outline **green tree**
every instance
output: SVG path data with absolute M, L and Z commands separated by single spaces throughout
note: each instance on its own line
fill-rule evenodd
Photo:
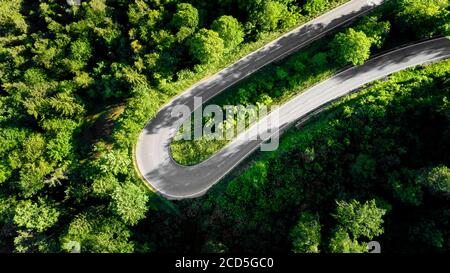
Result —
M 141 0 L 137 0 L 129 5 L 128 12 L 128 18 L 130 23 L 133 27 L 129 33 L 131 40 L 136 41 L 133 43 L 138 43 L 139 41 L 143 41 L 146 43 L 152 42 L 150 40 L 151 36 L 150 34 L 157 29 L 158 23 L 162 22 L 163 16 L 163 12 L 155 9 L 151 9 L 145 1 Z
M 290 237 L 293 245 L 292 250 L 295 253 L 319 253 L 319 246 L 321 242 L 321 226 L 317 216 L 307 212 L 301 214 L 298 222 L 292 229 L 290 233 Z
M 108 151 L 103 153 L 98 160 L 97 163 L 101 172 L 105 174 L 111 173 L 115 175 L 120 174 L 127 174 L 130 166 L 131 162 L 128 151 L 124 149 L 120 150 L 113 149 L 115 150 Z
M 367 246 L 365 243 L 360 244 L 356 239 L 351 239 L 349 235 L 343 228 L 339 228 L 334 233 L 329 243 L 329 248 L 330 252 L 335 253 L 364 253 L 368 251 Z
M 391 23 L 388 21 L 379 22 L 377 16 L 365 16 L 360 23 L 356 26 L 355 30 L 364 32 L 368 37 L 372 39 L 372 45 L 377 48 L 381 48 L 384 42 L 390 31 L 391 27 Z
M 21 15 L 20 10 L 22 6 L 22 0 L 9 0 L 7 1 L 0 1 L 0 34 L 4 35 L 9 33 L 12 34 L 21 34 L 27 32 L 28 26 L 26 22 L 24 17 Z
M 112 196 L 112 210 L 126 223 L 130 225 L 134 225 L 138 223 L 138 221 L 144 218 L 147 211 L 147 206 L 148 198 L 147 194 L 136 185 L 130 182 L 124 184 L 119 186 L 113 191 Z
M 367 201 L 363 204 L 355 200 L 351 200 L 350 202 L 340 201 L 337 202 L 336 212 L 333 216 L 338 223 L 337 227 L 330 240 L 328 245 L 330 252 L 337 253 L 363 253 L 368 251 L 366 243 L 357 241 L 365 238 L 371 240 L 376 236 L 381 235 L 384 231 L 382 225 L 384 221 L 382 218 L 385 214 L 386 210 L 377 207 L 375 200 Z
M 369 58 L 370 54 L 370 50 L 372 43 L 371 39 L 363 32 L 359 31 L 349 28 L 346 32 L 337 34 L 331 44 L 332 51 L 332 55 L 335 59 L 337 63 L 344 65 L 350 63 L 354 65 L 361 65 Z
M 419 178 L 419 181 L 429 189 L 432 193 L 436 194 L 440 194 L 446 196 L 450 196 L 450 169 L 443 165 L 441 165 L 424 172 Z
M 68 119 L 50 119 L 42 122 L 42 128 L 46 130 L 46 135 L 51 139 L 47 142 L 46 149 L 46 153 L 49 159 L 50 159 L 54 162 L 61 163 L 66 160 L 74 158 L 74 148 L 73 133 L 77 127 L 77 123 L 72 120 Z M 84 108 L 81 107 L 78 113 L 73 113 L 73 115 L 83 113 Z
M 130 239 L 131 233 L 125 225 L 121 222 L 113 218 L 107 218 L 101 220 L 94 226 L 94 230 L 85 238 L 84 243 L 81 244 L 81 249 L 87 252 L 100 253 L 132 253 L 134 249 L 134 245 Z
M 19 168 L 19 178 L 16 184 L 22 195 L 26 197 L 29 197 L 35 194 L 45 186 L 45 179 L 54 169 L 53 164 L 47 161 L 45 157 L 46 147 L 46 141 L 42 134 L 33 133 L 25 140 L 20 154 L 15 152 L 9 154 L 10 162 L 14 162 L 14 169 Z
M 160 29 L 151 33 L 151 37 L 155 46 L 157 50 L 162 51 L 170 49 L 172 46 L 176 41 L 176 36 L 175 36 L 169 31 L 165 29 Z
M 175 27 L 180 28 L 182 27 L 195 28 L 198 26 L 199 20 L 199 16 L 198 11 L 195 7 L 188 3 L 180 3 L 178 4 L 177 5 L 177 10 L 172 19 L 172 23 Z
M 115 189 L 120 186 L 118 179 L 111 173 L 107 173 L 105 174 L 95 175 L 93 178 L 92 187 L 93 194 L 100 197 L 107 197 L 111 196 Z
M 11 168 L 4 162 L 0 162 L 0 184 L 1 184 L 7 181 L 11 175 L 12 173 L 12 172 Z
M 304 6 L 303 5 L 303 10 L 305 10 L 306 11 L 308 15 L 314 15 L 319 13 L 325 10 L 327 7 L 329 1 L 327 0 L 307 0 Z
M 440 249 L 444 248 L 445 240 L 446 240 L 442 231 L 436 224 L 434 221 L 426 220 L 425 219 L 409 227 L 408 234 L 409 239 L 414 242 L 419 242 L 424 244 L 430 246 Z
M 195 32 L 194 29 L 186 27 L 181 27 L 179 31 L 178 31 L 176 35 L 177 41 L 181 43 L 182 42 L 187 38 L 193 34 Z
M 242 26 L 237 19 L 231 16 L 224 15 L 215 20 L 212 24 L 211 28 L 218 33 L 221 38 L 223 39 L 225 48 L 228 50 L 232 50 L 233 49 L 244 41 L 244 31 Z
M 35 232 L 30 230 L 17 230 L 17 234 L 14 238 L 14 251 L 18 253 L 54 253 L 58 251 L 58 250 L 55 246 L 54 242 L 50 240 L 44 234 Z
M 400 172 L 394 171 L 389 176 L 388 182 L 393 192 L 394 196 L 404 203 L 412 205 L 417 206 L 421 205 L 423 198 L 423 185 L 417 178 L 417 172 L 415 171 L 404 168 Z
M 411 29 L 414 29 L 413 33 L 414 33 L 421 38 L 427 38 L 439 34 L 443 34 L 448 26 L 448 22 L 450 12 L 448 8 L 450 4 L 449 0 L 397 0 L 398 14 L 399 18 L 403 24 Z
M 89 60 L 92 56 L 92 49 L 90 44 L 89 41 L 83 39 L 79 39 L 70 44 L 70 52 L 69 59 L 66 60 L 66 64 L 69 70 L 70 71 L 74 73 L 78 72 L 86 66 Z
M 277 29 L 281 20 L 283 19 L 283 15 L 285 15 L 287 11 L 286 5 L 280 2 L 273 0 L 264 1 L 261 12 L 258 13 L 257 17 L 257 21 L 263 31 L 273 31 Z
M 337 204 L 336 212 L 333 216 L 344 230 L 351 234 L 353 239 L 357 239 L 363 236 L 366 238 L 371 239 L 382 234 L 384 230 L 382 226 L 383 222 L 383 217 L 386 213 L 386 210 L 377 207 L 375 200 L 367 201 L 363 204 L 356 200 L 351 200 L 350 202 L 342 201 L 338 201 Z
M 26 163 L 22 165 L 19 174 L 19 179 L 16 183 L 18 189 L 20 190 L 20 194 L 25 197 L 30 197 L 36 194 L 45 187 L 45 180 L 46 176 L 52 173 L 53 168 L 46 160 L 40 159 L 36 161 L 31 163 Z
M 202 29 L 187 41 L 190 49 L 190 53 L 198 60 L 202 63 L 214 63 L 220 60 L 223 55 L 224 51 L 224 43 L 217 32 L 210 30 Z
M 355 163 L 352 164 L 351 169 L 351 173 L 355 180 L 356 181 L 366 182 L 366 181 L 374 178 L 375 176 L 376 166 L 376 162 L 370 155 L 364 154 L 359 154 L 356 159 Z
M 63 252 L 64 251 L 71 251 L 70 246 L 79 245 L 81 252 L 106 253 L 131 253 L 134 249 L 134 244 L 130 241 L 131 233 L 126 226 L 126 225 L 114 217 L 107 217 L 102 214 L 102 208 L 95 208 L 78 215 L 71 221 L 64 235 L 60 239 Z
M 84 107 L 80 104 L 78 100 L 69 94 L 67 93 L 58 93 L 56 96 L 52 97 L 47 100 L 48 104 L 48 106 L 61 116 L 66 117 L 74 117 L 82 115 L 84 111 Z
M 14 223 L 20 227 L 22 227 L 40 232 L 44 231 L 49 228 L 53 226 L 57 221 L 60 213 L 55 207 L 50 205 L 42 199 L 38 199 L 40 200 L 36 203 L 29 200 L 21 201 L 18 204 L 15 210 Z
M 317 70 L 321 70 L 325 68 L 327 64 L 328 54 L 324 52 L 319 52 L 312 57 L 311 62 L 313 65 Z
M 32 51 L 34 54 L 33 60 L 35 63 L 44 67 L 47 69 L 55 69 L 56 64 L 58 64 L 62 61 L 58 58 L 64 53 L 64 49 L 70 42 L 70 38 L 66 35 L 61 35 L 53 41 L 49 39 L 41 38 L 36 40 L 33 45 Z

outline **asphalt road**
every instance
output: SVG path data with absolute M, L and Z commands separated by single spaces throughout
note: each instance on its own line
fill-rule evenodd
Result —
M 202 97 L 204 102 L 261 67 L 299 48 L 334 28 L 371 9 L 367 2 L 355 0 L 299 28 L 246 57 L 214 76 L 192 87 L 163 107 L 154 119 L 150 120 L 140 135 L 136 148 L 136 160 L 139 170 L 147 182 L 163 196 L 172 199 L 179 199 L 195 197 L 202 195 L 253 151 L 258 148 L 265 139 L 249 140 L 248 136 L 254 135 L 259 128 L 255 125 L 248 130 L 249 134 L 240 136 L 212 157 L 198 165 L 188 167 L 180 166 L 173 161 L 170 155 L 169 145 L 183 120 L 171 116 L 172 109 L 177 105 L 184 104 L 193 108 L 193 96 Z M 280 127 L 281 131 L 300 118 L 304 117 L 316 108 L 348 93 L 369 82 L 383 77 L 396 71 L 427 62 L 450 57 L 450 41 L 446 39 L 440 39 L 434 41 L 423 43 L 392 52 L 370 61 L 364 65 L 347 70 L 299 95 L 281 107 L 279 113 L 280 117 L 279 124 L 274 124 L 274 128 Z

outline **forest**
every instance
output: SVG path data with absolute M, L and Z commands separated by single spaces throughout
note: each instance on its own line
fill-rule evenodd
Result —
M 238 105 L 246 106 L 255 105 L 254 111 L 246 114 L 248 116 L 257 116 L 257 110 L 262 106 L 282 105 L 290 99 L 314 85 L 326 79 L 351 65 L 362 65 L 371 56 L 386 52 L 394 48 L 423 39 L 434 37 L 438 34 L 448 34 L 444 23 L 436 25 L 427 32 L 419 33 L 414 33 L 414 25 L 405 25 L 402 11 L 394 8 L 390 5 L 386 4 L 348 26 L 342 28 L 338 31 L 325 37 L 281 61 L 271 64 L 237 84 L 229 88 L 207 103 L 221 106 Z M 193 140 L 177 140 L 171 143 L 172 156 L 177 162 L 186 165 L 194 165 L 208 158 L 232 140 L 221 140 L 211 139 L 211 136 L 203 136 L 202 138 Z M 225 128 L 236 126 L 238 115 L 232 120 L 228 120 L 224 117 L 224 122 L 211 133 L 215 134 Z M 212 123 L 214 117 L 208 116 L 203 118 L 203 124 Z M 180 134 L 183 132 L 181 127 Z
M 290 29 L 313 18 L 346 1 L 342 0 L 115 0 L 82 0 L 79 6 L 56 0 L 0 0 L 0 252 L 184 252 L 270 251 L 275 252 L 364 252 L 366 241 L 382 236 L 387 251 L 398 252 L 417 250 L 441 252 L 449 249 L 449 222 L 450 142 L 449 63 L 445 62 L 400 73 L 336 105 L 329 111 L 300 130 L 292 130 L 282 140 L 282 147 L 274 153 L 254 156 L 202 198 L 177 202 L 165 200 L 147 188 L 135 170 L 133 152 L 138 133 L 163 104 L 199 80 L 217 71 Z M 361 64 L 374 52 L 415 40 L 450 34 L 450 0 L 387 0 L 378 16 L 365 18 L 289 58 L 256 74 L 228 92 L 240 92 L 239 102 L 253 103 L 255 98 L 283 99 L 284 91 L 293 94 L 349 64 Z M 257 97 L 249 87 L 275 69 L 275 76 Z M 303 69 L 313 65 L 312 74 L 302 74 Z M 228 101 L 226 92 L 219 100 Z
M 190 242 L 184 244 L 190 246 L 199 237 L 204 238 L 204 245 L 198 247 L 203 250 L 216 252 L 227 251 L 234 252 L 244 249 L 255 253 L 274 252 L 316 253 L 365 252 L 367 242 L 375 240 L 382 242 L 384 252 L 395 253 L 443 253 L 449 251 L 450 209 L 450 171 L 449 167 L 450 114 L 449 93 L 450 61 L 408 70 L 393 75 L 386 81 L 377 82 L 372 86 L 337 103 L 325 112 L 309 121 L 300 128 L 294 128 L 284 136 L 277 151 L 257 153 L 223 183 L 217 185 L 210 194 L 194 202 L 183 201 L 181 208 L 186 221 L 196 223 L 200 229 L 187 236 L 180 234 L 181 238 Z M 170 248 L 182 247 L 176 244 L 164 246 Z

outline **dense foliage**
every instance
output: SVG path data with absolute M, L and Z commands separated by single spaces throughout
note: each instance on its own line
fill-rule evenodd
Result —
M 79 6 L 62 1 L 0 0 L 0 251 L 32 252 L 37 251 L 70 251 L 74 248 L 89 252 L 123 252 L 151 250 L 151 241 L 136 245 L 130 237 L 135 233 L 132 227 L 145 217 L 151 217 L 157 197 L 146 189 L 136 174 L 133 163 L 133 147 L 137 136 L 144 124 L 167 99 L 202 77 L 239 57 L 271 37 L 269 31 L 282 31 L 344 1 L 338 0 L 321 2 L 320 9 L 302 12 L 300 8 L 303 4 L 292 1 L 176 1 L 136 0 L 132 1 L 82 0 Z
M 273 251 L 292 249 L 290 239 L 295 240 L 296 251 L 315 251 L 323 249 L 331 233 L 329 222 L 335 221 L 335 249 L 359 249 L 364 246 L 364 240 L 381 232 L 387 206 L 383 200 L 364 202 L 375 197 L 360 198 L 357 193 L 351 198 L 331 197 L 335 191 L 328 193 L 331 211 L 325 213 L 308 208 L 312 216 L 298 217 L 303 196 L 293 187 L 292 196 L 297 196 L 299 200 L 284 199 L 286 188 L 280 187 L 280 193 L 265 192 L 256 207 L 247 209 L 257 215 L 244 221 L 241 213 L 250 199 L 248 188 L 260 183 L 261 190 L 268 186 L 266 180 L 277 174 L 263 163 L 257 164 L 240 178 L 229 185 L 224 198 L 189 203 L 185 212 L 178 210 L 185 205 L 163 200 L 147 189 L 135 171 L 133 153 L 135 141 L 145 122 L 152 117 L 163 103 L 199 79 L 216 71 L 284 31 L 321 13 L 346 0 L 272 0 L 268 1 L 220 0 L 131 0 L 81 0 L 80 7 L 55 0 L 0 0 L 0 252 L 7 252 L 142 252 L 192 249 L 218 252 L 245 248 L 250 251 L 261 245 L 261 250 L 269 248 L 264 238 L 268 229 L 281 231 L 274 240 Z M 427 212 L 427 195 L 440 196 L 448 196 L 448 159 L 431 160 L 431 154 L 418 166 L 398 167 L 387 180 L 397 199 Z M 404 28 L 395 30 L 409 36 L 411 28 L 420 29 L 411 36 L 427 37 L 441 33 L 449 33 L 449 3 L 445 0 L 421 1 L 393 0 L 389 4 Z M 437 216 L 447 213 L 435 204 L 433 213 L 416 213 L 424 218 L 408 230 L 416 242 L 432 242 L 432 249 L 445 248 L 446 224 Z M 358 226 L 362 239 L 352 230 L 339 229 L 339 221 L 346 221 L 334 200 L 345 210 L 345 202 L 376 220 L 369 226 Z M 239 221 L 235 231 L 218 223 L 212 226 L 215 234 L 183 246 L 184 236 L 210 226 L 206 221 L 221 221 L 224 213 Z M 353 175 L 367 178 L 366 184 L 373 180 L 370 171 L 377 164 L 368 151 L 360 153 Z M 367 25 L 354 31 L 363 33 L 380 47 L 387 25 L 376 31 L 369 24 L 380 24 L 376 19 L 367 18 Z M 280 204 L 289 208 L 282 213 L 290 221 L 268 224 L 253 219 L 268 219 L 267 210 L 282 212 Z M 207 208 L 224 205 L 224 210 L 214 210 L 212 218 L 204 217 L 199 228 L 194 216 L 200 212 L 195 206 Z M 232 245 L 230 236 L 238 236 L 256 228 L 261 223 L 261 230 Z M 424 81 L 437 86 L 447 73 L 442 75 L 423 75 Z M 436 94 L 421 100 L 431 106 L 439 104 Z M 318 52 L 313 62 L 325 66 L 326 56 Z M 305 234 L 290 230 L 298 222 L 297 230 L 314 229 Z M 384 226 L 385 233 L 396 238 L 397 233 Z M 279 70 L 277 75 L 287 77 L 288 71 Z M 302 61 L 293 61 L 301 72 Z M 403 180 L 417 175 L 421 176 L 419 180 Z M 236 197 L 240 201 L 236 203 L 226 201 Z M 318 150 L 309 149 L 310 158 Z M 335 187 L 339 187 L 343 181 L 336 181 Z
M 386 81 L 376 83 L 362 92 L 334 105 L 331 109 L 299 128 L 295 128 L 284 136 L 277 151 L 260 153 L 251 159 L 225 181 L 217 185 L 210 194 L 196 201 L 183 201 L 179 206 L 185 216 L 180 226 L 188 224 L 197 226 L 190 234 L 158 246 L 163 249 L 169 247 L 185 249 L 184 245 L 195 245 L 190 238 L 195 238 L 206 244 L 212 241 L 231 251 L 247 250 L 258 253 L 266 251 L 288 252 L 367 252 L 367 242 L 374 240 L 380 241 L 383 252 L 448 252 L 450 248 L 450 207 L 448 191 L 450 158 L 450 60 L 441 63 L 394 74 Z M 157 217 L 166 217 L 164 213 L 158 213 Z
M 292 97 L 333 74 L 338 70 L 350 65 L 362 65 L 373 53 L 377 53 L 394 48 L 400 44 L 415 41 L 419 38 L 429 37 L 438 34 L 444 34 L 448 33 L 444 23 L 440 24 L 436 21 L 420 34 L 416 30 L 413 21 L 422 19 L 418 18 L 413 20 L 409 24 L 404 22 L 405 18 L 410 16 L 414 6 L 419 2 L 397 1 L 389 1 L 379 8 L 348 26 L 339 30 L 337 34 L 333 33 L 281 61 L 274 63 L 255 73 L 245 80 L 229 88 L 220 95 L 215 97 L 210 103 L 222 106 L 233 105 L 255 105 L 259 108 L 264 105 L 269 106 L 282 104 Z M 192 140 L 181 140 L 172 142 L 171 149 L 174 159 L 178 162 L 185 165 L 194 165 L 208 158 L 227 144 L 231 140 L 211 140 L 205 135 L 204 138 Z M 450 22 L 449 2 L 439 1 L 433 9 L 438 10 L 439 18 L 445 18 Z M 231 122 L 224 117 L 224 122 L 215 129 L 214 134 L 224 128 L 236 127 L 237 117 Z M 210 122 L 211 117 L 204 117 L 204 123 Z

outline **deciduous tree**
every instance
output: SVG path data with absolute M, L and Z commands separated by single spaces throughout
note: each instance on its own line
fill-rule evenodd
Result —
M 138 223 L 138 221 L 144 218 L 147 211 L 147 206 L 148 198 L 147 194 L 136 185 L 130 182 L 124 184 L 119 186 L 113 191 L 112 196 L 112 210 L 126 223 L 130 225 L 134 225 Z
M 17 204 L 15 211 L 14 219 L 14 223 L 20 227 L 22 227 L 40 232 L 44 231 L 49 228 L 53 226 L 57 221 L 60 213 L 55 207 L 50 205 L 42 199 L 38 199 L 40 200 L 36 203 L 29 200 L 21 201 Z
M 217 32 L 212 30 L 202 29 L 192 37 L 188 42 L 191 54 L 198 60 L 202 63 L 214 63 L 220 60 L 223 55 L 224 51 L 224 43 L 222 39 Z
M 195 28 L 198 26 L 199 20 L 199 15 L 198 11 L 195 7 L 188 3 L 179 3 L 181 4 L 177 4 L 177 10 L 172 19 L 172 23 L 175 27 L 180 28 L 182 27 Z
M 211 26 L 212 30 L 216 31 L 223 40 L 224 41 L 224 45 L 226 49 L 231 50 L 244 41 L 244 31 L 242 26 L 237 19 L 231 16 L 224 15 L 215 20 Z
M 370 54 L 370 50 L 372 43 L 371 39 L 363 32 L 359 31 L 349 28 L 346 32 L 337 34 L 334 39 L 331 45 L 332 51 L 332 55 L 337 62 L 344 65 L 350 63 L 354 65 L 361 65 L 369 58 Z
M 321 226 L 317 216 L 313 214 L 308 212 L 303 212 L 300 216 L 298 221 L 291 231 L 290 235 L 292 242 L 292 251 L 296 253 L 316 253 L 320 252 L 319 247 L 321 240 Z
M 333 216 L 344 230 L 351 234 L 353 239 L 357 239 L 363 237 L 370 239 L 383 233 L 383 229 L 382 225 L 384 221 L 382 219 L 386 212 L 385 209 L 378 208 L 374 200 L 368 201 L 363 204 L 355 200 L 351 200 L 350 202 L 342 201 L 338 201 L 337 204 L 336 212 Z

